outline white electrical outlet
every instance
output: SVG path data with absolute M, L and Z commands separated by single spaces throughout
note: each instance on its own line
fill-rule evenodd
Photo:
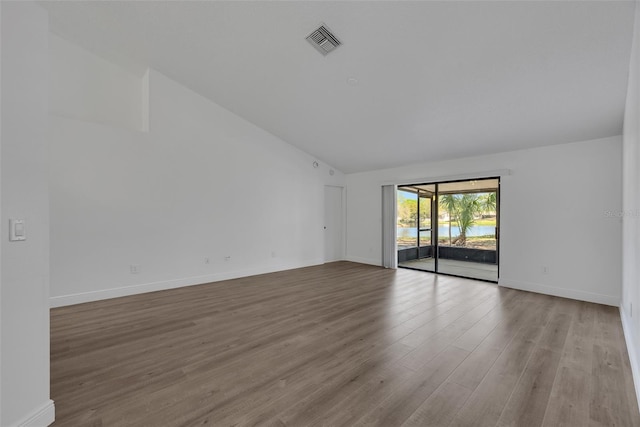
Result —
M 139 274 L 140 272 L 140 266 L 138 265 L 130 265 L 130 273 L 133 274 Z
M 206 264 L 210 264 L 210 259 L 209 257 L 205 257 L 204 259 L 204 263 Z
M 548 274 L 548 267 L 546 266 L 542 266 L 542 273 L 544 274 Z

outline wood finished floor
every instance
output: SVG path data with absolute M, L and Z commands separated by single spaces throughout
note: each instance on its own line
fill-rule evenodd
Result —
M 51 384 L 57 419 L 55 426 L 207 426 L 246 425 L 299 426 L 640 426 L 640 420 L 619 315 L 616 308 L 512 290 L 486 283 L 408 270 L 389 270 L 347 262 L 338 263 L 55 309 L 51 310 Z

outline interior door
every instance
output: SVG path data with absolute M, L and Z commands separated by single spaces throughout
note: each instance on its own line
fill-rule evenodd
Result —
M 324 193 L 324 256 L 325 262 L 331 262 L 344 259 L 343 204 L 343 188 L 336 186 L 325 186 Z

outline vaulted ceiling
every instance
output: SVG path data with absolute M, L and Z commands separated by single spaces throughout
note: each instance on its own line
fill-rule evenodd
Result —
M 455 158 L 598 138 L 621 134 L 633 24 L 634 1 L 478 1 L 468 2 L 446 1 L 333 2 L 327 1 L 254 2 L 90 1 L 72 2 L 41 2 L 50 13 L 51 31 L 139 74 L 148 66 L 155 69 L 301 149 L 347 173 L 435 160 Z M 304 38 L 324 22 L 344 44 L 325 57 L 318 53 Z

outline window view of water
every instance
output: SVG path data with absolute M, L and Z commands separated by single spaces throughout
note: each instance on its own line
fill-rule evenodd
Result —
M 470 237 L 492 235 L 495 233 L 495 227 L 492 225 L 474 225 L 467 230 L 467 236 Z M 417 237 L 417 229 L 413 227 L 410 228 L 406 227 L 397 227 L 397 236 L 406 238 Z M 438 227 L 438 234 L 440 238 L 442 238 L 449 235 L 448 225 L 442 225 Z M 451 229 L 451 236 L 455 237 L 459 235 L 459 227 L 452 224 Z M 428 232 L 422 232 L 421 235 L 428 235 Z

